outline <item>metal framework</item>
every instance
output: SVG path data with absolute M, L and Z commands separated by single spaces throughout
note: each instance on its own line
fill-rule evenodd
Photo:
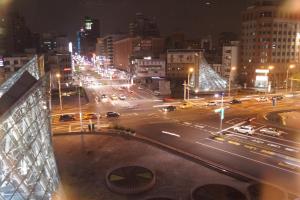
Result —
M 59 182 L 58 173 L 51 142 L 51 131 L 49 115 L 49 110 L 47 106 L 47 93 L 48 89 L 47 84 L 47 76 L 40 78 L 38 72 L 37 58 L 35 57 L 26 65 L 22 68 L 3 85 L 0 87 L 0 91 L 8 91 L 11 86 L 17 81 L 24 71 L 28 71 L 36 78 L 40 80 L 28 91 L 6 112 L 0 116 L 0 200 L 21 200 L 32 199 L 36 200 L 51 199 L 52 194 L 56 191 Z

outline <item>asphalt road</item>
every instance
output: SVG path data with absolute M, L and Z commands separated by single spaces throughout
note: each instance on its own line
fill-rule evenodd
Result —
M 111 84 L 97 87 L 91 86 L 85 88 L 90 100 L 89 104 L 82 106 L 82 113 L 92 112 L 99 114 L 103 117 L 92 121 L 98 127 L 105 127 L 110 124 L 119 125 L 132 128 L 139 134 L 170 146 L 196 155 L 204 159 L 222 166 L 229 170 L 232 170 L 275 185 L 292 193 L 300 195 L 300 132 L 282 129 L 286 133 L 279 137 L 260 134 L 259 129 L 266 127 L 272 127 L 260 119 L 267 113 L 273 111 L 294 108 L 300 108 L 298 98 L 285 99 L 273 107 L 271 102 L 258 102 L 255 100 L 245 100 L 242 104 L 230 105 L 225 111 L 225 118 L 222 122 L 222 129 L 220 129 L 220 119 L 219 114 L 214 112 L 217 106 L 202 106 L 205 104 L 203 100 L 195 101 L 193 108 L 183 109 L 179 109 L 173 112 L 164 113 L 159 108 L 168 104 L 177 104 L 177 102 L 168 103 L 164 103 L 149 91 L 145 89 L 139 89 L 136 85 L 128 89 L 121 89 L 127 81 L 111 80 Z M 70 122 L 59 122 L 57 116 L 58 112 L 53 111 L 53 132 L 81 131 L 81 127 L 78 114 L 78 102 L 74 102 L 74 106 L 65 107 L 64 113 L 75 113 L 76 121 Z M 237 133 L 232 129 L 237 126 L 250 124 L 255 128 L 256 134 L 252 136 Z M 110 97 L 113 93 L 117 96 L 121 94 L 127 96 L 126 100 L 113 100 L 109 98 L 107 102 L 98 101 L 103 93 Z M 115 111 L 120 113 L 121 117 L 117 119 L 108 119 L 104 116 L 107 111 Z M 91 121 L 84 119 L 83 124 L 84 130 Z M 247 118 L 257 117 L 252 121 L 247 123 Z

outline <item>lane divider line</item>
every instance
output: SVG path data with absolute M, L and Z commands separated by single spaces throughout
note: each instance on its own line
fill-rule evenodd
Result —
M 178 134 L 173 133 L 166 131 L 162 131 L 162 133 L 173 136 L 180 138 L 181 136 Z

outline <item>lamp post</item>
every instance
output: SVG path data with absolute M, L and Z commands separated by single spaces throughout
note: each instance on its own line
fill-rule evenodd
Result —
M 269 79 L 268 84 L 268 92 L 272 92 L 271 91 L 272 87 L 271 89 L 272 83 Z M 271 74 L 271 72 L 274 68 L 275 67 L 271 65 L 267 68 L 269 69 L 269 74 Z
M 236 69 L 236 67 L 231 67 L 229 78 L 229 82 L 228 89 L 229 89 L 228 94 L 229 98 L 231 95 L 231 83 L 232 75 L 232 71 L 235 71 Z
M 81 94 L 80 90 L 81 92 L 82 83 L 80 80 L 78 94 L 79 109 L 80 124 L 80 129 L 82 133 L 83 125 L 82 120 L 82 116 L 81 101 Z
M 59 93 L 60 105 L 60 109 L 62 113 L 62 101 L 61 88 L 61 84 L 60 80 L 61 76 L 58 72 L 56 75 L 56 76 L 58 80 Z
M 288 85 L 289 73 L 289 69 L 291 69 L 295 68 L 295 65 L 289 65 L 288 69 L 287 70 L 286 84 L 286 94 L 288 91 Z M 291 84 L 292 84 L 292 83 L 291 82 Z
M 190 98 L 189 99 L 190 93 L 190 73 L 193 73 L 194 72 L 194 68 L 189 68 L 188 75 L 187 89 L 188 91 L 187 96 L 188 102 Z

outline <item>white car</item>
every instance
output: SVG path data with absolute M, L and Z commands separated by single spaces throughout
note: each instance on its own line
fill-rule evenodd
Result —
M 211 101 L 212 102 L 207 102 L 207 104 L 205 105 L 210 106 L 217 106 L 219 104 L 217 102 Z
M 119 99 L 122 100 L 126 100 L 126 96 L 121 94 L 120 96 L 119 94 Z
M 275 136 L 279 136 L 283 133 L 285 133 L 275 128 L 263 128 L 259 130 L 260 132 L 261 133 L 270 135 Z
M 268 101 L 268 98 L 264 96 L 260 97 L 255 99 L 259 102 L 264 102 Z
M 247 125 L 249 126 L 246 126 L 234 127 L 234 131 L 237 131 L 235 132 L 251 135 L 253 135 L 255 131 L 253 126 Z

